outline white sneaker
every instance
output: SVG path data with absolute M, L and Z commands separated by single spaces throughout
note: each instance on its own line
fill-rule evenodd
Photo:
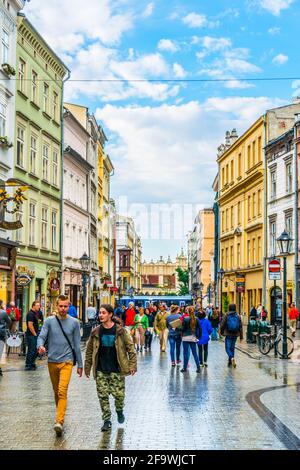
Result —
M 63 431 L 63 427 L 60 423 L 56 423 L 54 427 L 55 433 L 56 431 L 56 436 L 59 437 L 61 437 Z

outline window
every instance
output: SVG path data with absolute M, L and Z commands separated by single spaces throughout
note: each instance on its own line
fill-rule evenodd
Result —
M 57 121 L 58 111 L 58 94 L 55 92 L 53 92 L 53 104 L 52 115 L 53 119 Z
M 248 171 L 251 167 L 251 149 L 250 145 L 248 145 L 247 150 L 247 157 Z
M 49 153 L 49 149 L 48 145 L 43 145 L 43 153 L 42 164 L 42 168 L 43 180 L 48 181 L 48 167 Z
M 251 264 L 251 249 L 250 240 L 248 240 L 247 243 L 247 261 L 249 267 Z
M 293 237 L 293 218 L 291 214 L 290 214 L 286 216 L 285 221 L 285 228 L 291 238 Z
M 242 224 L 241 223 L 241 203 L 239 200 L 238 205 L 238 225 Z
M 231 246 L 230 249 L 230 268 L 232 269 L 234 265 L 234 257 L 233 246 Z
M 7 108 L 5 104 L 1 103 L 0 104 L 0 136 L 2 137 L 6 136 L 6 122 Z
M 231 228 L 235 227 L 234 226 L 234 208 L 235 207 L 231 206 Z
M 226 185 L 229 181 L 229 166 L 227 163 L 226 168 Z
M 229 267 L 229 261 L 228 257 L 229 255 L 229 251 L 227 247 L 226 249 L 226 254 L 225 267 L 226 271 Z
M 259 136 L 258 139 L 257 147 L 258 155 L 258 162 L 261 161 L 261 149 L 262 151 L 261 144 L 261 136 Z
M 18 73 L 19 85 L 19 90 L 24 93 L 25 91 L 25 71 L 26 65 L 24 61 L 20 58 L 19 61 Z
M 271 255 L 275 255 L 276 253 L 276 223 L 274 220 L 270 225 L 270 232 L 271 250 Z
M 262 213 L 262 191 L 260 190 L 258 190 L 258 215 L 261 215 Z
M 229 211 L 230 210 L 226 209 L 226 232 L 228 230 L 229 224 L 229 219 L 228 221 L 229 215 Z
M 222 249 L 221 252 L 221 266 L 224 267 L 225 266 L 224 261 L 225 261 L 224 258 L 224 249 Z
M 256 193 L 253 193 L 252 206 L 252 210 L 253 218 L 257 217 L 256 216 Z
M 18 212 L 16 212 L 16 221 L 20 221 L 23 225 L 23 205 L 21 204 Z M 23 229 L 21 228 L 17 230 L 16 231 L 16 241 L 21 243 L 23 238 Z
M 241 154 L 242 153 L 238 154 L 238 177 L 242 176 L 241 175 Z
M 256 250 L 256 240 L 254 237 L 252 240 L 252 251 L 253 257 L 252 262 L 253 260 L 253 265 L 256 265 L 257 261 L 256 255 L 257 257 Z
M 29 245 L 35 245 L 35 237 L 36 219 L 36 203 L 32 202 L 30 202 L 29 207 Z
M 41 243 L 42 248 L 47 248 L 48 246 L 48 208 L 44 207 L 42 209 L 42 245 Z
M 43 111 L 46 113 L 48 113 L 49 103 L 49 86 L 48 84 L 44 82 L 43 89 Z
M 223 166 L 222 171 L 222 185 L 223 187 L 226 183 L 225 182 L 225 169 Z
M 38 101 L 38 92 L 37 85 L 38 87 L 37 81 L 38 77 L 36 72 L 34 71 L 32 71 L 32 90 L 31 95 L 32 102 L 37 103 Z
M 232 159 L 230 164 L 231 168 L 231 180 L 233 183 L 234 179 L 234 163 Z
M 37 141 L 36 137 L 32 136 L 31 135 L 30 153 L 30 172 L 33 174 L 37 173 L 36 172 L 36 163 L 37 157 L 36 159 L 37 153 Z
M 24 167 L 24 140 L 25 132 L 23 128 L 19 127 L 17 129 L 17 165 L 21 167 Z
M 288 193 L 292 192 L 293 186 L 292 188 L 293 183 L 292 168 L 292 163 L 288 163 L 286 166 L 286 189 L 287 193 Z
M 225 230 L 224 215 L 224 211 L 222 211 L 221 218 L 221 231 L 224 232 Z
M 255 140 L 252 144 L 252 160 L 254 166 L 256 163 L 256 143 Z
M 57 247 L 57 213 L 56 211 L 52 211 L 52 228 L 51 233 L 52 237 L 52 250 L 55 251 L 56 251 Z
M 53 157 L 52 164 L 53 162 L 52 171 L 53 169 L 52 177 L 52 181 L 53 185 L 58 186 L 58 152 L 59 151 L 55 150 L 53 152 Z
M 8 63 L 9 61 L 9 35 L 5 29 L 2 29 L 2 63 Z
M 237 267 L 239 268 L 241 265 L 241 246 L 239 242 L 237 245 Z
M 248 196 L 248 222 L 251 218 L 251 196 Z
M 272 171 L 271 174 L 271 198 L 275 198 L 276 196 L 276 171 Z
M 262 250 L 261 241 L 261 237 L 258 237 L 258 263 L 261 263 L 262 261 Z

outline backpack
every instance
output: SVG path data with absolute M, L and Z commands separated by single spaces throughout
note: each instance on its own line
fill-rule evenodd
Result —
M 228 314 L 227 319 L 227 329 L 229 333 L 235 334 L 239 332 L 240 328 L 240 320 L 237 314 L 236 312 Z

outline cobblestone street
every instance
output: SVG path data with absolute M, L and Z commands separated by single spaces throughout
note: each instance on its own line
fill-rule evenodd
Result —
M 125 425 L 118 425 L 114 412 L 112 431 L 104 434 L 100 431 L 102 422 L 94 379 L 78 378 L 74 370 L 69 390 L 68 408 L 65 425 L 65 432 L 62 438 L 55 438 L 53 428 L 55 413 L 54 399 L 45 361 L 38 361 L 38 371 L 26 373 L 23 369 L 23 359 L 10 357 L 4 369 L 4 376 L 0 379 L 1 407 L 1 424 L 0 449 L 141 449 L 154 450 L 165 449 L 174 450 L 199 449 L 299 449 L 300 428 L 299 421 L 300 409 L 299 392 L 300 380 L 299 365 L 293 361 L 288 362 L 266 358 L 258 361 L 237 350 L 237 369 L 228 369 L 223 342 L 210 342 L 208 368 L 197 374 L 192 359 L 187 373 L 183 376 L 179 367 L 171 368 L 168 354 L 160 354 L 156 339 L 152 351 L 139 353 L 138 374 L 125 380 L 127 385 L 125 414 L 126 418 Z

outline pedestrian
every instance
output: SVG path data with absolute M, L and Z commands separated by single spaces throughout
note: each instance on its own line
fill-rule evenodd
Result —
M 125 397 L 125 376 L 134 375 L 137 370 L 137 360 L 132 339 L 127 330 L 123 327 L 120 319 L 113 316 L 114 311 L 111 305 L 103 304 L 100 308 L 99 318 L 100 322 L 100 326 L 96 327 L 92 332 L 87 345 L 84 368 L 86 377 L 89 378 L 91 369 L 93 370 L 93 376 L 96 381 L 97 391 L 104 423 L 101 429 L 102 432 L 108 431 L 111 427 L 111 412 L 109 402 L 109 395 L 114 396 L 117 416 L 119 423 L 124 423 L 125 417 L 123 412 Z
M 123 311 L 123 310 L 119 303 L 116 303 L 114 311 L 114 316 L 118 317 L 118 318 L 122 319 Z
M 225 336 L 225 349 L 228 356 L 228 366 L 231 367 L 231 366 L 236 367 L 235 354 L 235 346 L 237 338 L 240 337 L 241 341 L 243 338 L 243 330 L 241 316 L 236 313 L 236 304 L 229 304 L 229 311 L 225 315 L 222 320 L 220 328 L 221 334 Z
M 55 397 L 56 409 L 56 421 L 54 426 L 54 430 L 59 438 L 62 435 L 67 405 L 67 396 L 68 388 L 72 373 L 73 366 L 77 364 L 77 373 L 81 378 L 83 367 L 80 343 L 80 326 L 77 320 L 68 314 L 69 302 L 67 295 L 62 294 L 58 296 L 57 305 L 57 314 L 49 317 L 44 322 L 37 344 L 39 354 L 46 354 L 45 344 L 47 341 L 48 357 L 48 369 Z
M 6 312 L 12 322 L 11 326 L 11 330 L 12 332 L 16 332 L 18 328 L 18 322 L 19 322 L 21 318 L 21 314 L 19 309 L 15 306 L 15 302 L 13 301 L 11 301 L 9 305 L 9 308 L 7 308 Z
M 266 321 L 268 314 L 268 313 L 264 306 L 262 306 L 261 314 L 260 316 L 262 321 Z
M 295 336 L 296 332 L 297 321 L 299 317 L 299 312 L 295 305 L 295 303 L 292 303 L 288 313 L 289 317 L 289 328 L 290 328 L 292 332 L 292 336 Z
M 155 317 L 154 326 L 154 328 L 158 333 L 160 341 L 160 349 L 161 353 L 166 351 L 168 336 L 168 327 L 167 329 L 166 319 L 169 314 L 167 310 L 165 305 L 161 305 L 160 310 Z
M 208 304 L 208 306 L 207 306 L 205 311 L 206 317 L 210 320 L 213 310 L 212 305 Z M 201 313 L 202 315 L 202 312 Z
M 206 316 L 206 313 L 202 311 L 201 313 L 200 311 L 198 318 L 199 318 L 201 327 L 202 333 L 201 337 L 198 342 L 198 351 L 199 355 L 200 367 L 208 367 L 207 358 L 208 360 L 208 344 L 213 330 L 211 322 L 210 322 Z M 204 356 L 204 362 L 203 359 L 203 354 Z
M 26 317 L 27 330 L 26 331 L 27 353 L 25 363 L 25 370 L 29 371 L 36 370 L 36 366 L 35 362 L 37 357 L 37 340 L 39 333 L 38 313 L 40 309 L 40 305 L 39 301 L 33 301 L 31 310 L 28 313 Z
M 181 364 L 180 356 L 182 340 L 182 325 L 180 320 L 181 316 L 180 311 L 180 307 L 176 305 L 172 305 L 170 309 L 170 315 L 167 316 L 166 323 L 169 331 L 168 338 L 170 346 L 170 351 L 171 361 L 172 367 L 174 367 Z M 172 326 L 172 322 L 176 322 L 180 324 L 179 326 Z M 175 361 L 175 348 L 176 350 L 176 364 Z
M 123 315 L 123 320 L 125 328 L 126 328 L 130 334 L 134 327 L 134 319 L 136 315 L 136 312 L 134 306 L 134 302 L 129 302 L 128 307 L 128 308 L 125 312 L 124 317 Z
M 186 308 L 186 312 L 182 317 L 182 330 L 183 352 L 184 364 L 181 372 L 186 372 L 190 355 L 190 351 L 191 349 L 197 368 L 196 372 L 199 373 L 200 371 L 200 364 L 197 352 L 197 341 L 201 338 L 202 334 L 201 326 L 200 321 L 195 315 L 194 307 L 190 306 Z
M 149 349 L 150 351 L 151 349 L 151 343 L 152 343 L 154 327 L 153 328 L 155 318 L 154 311 L 152 307 L 152 312 L 150 312 L 150 308 L 146 308 L 145 311 L 145 315 L 147 316 L 148 320 L 148 327 L 146 331 L 145 332 L 145 350 Z
M 145 316 L 144 309 L 145 308 L 140 307 L 139 312 L 135 317 L 134 319 L 135 341 L 136 345 L 136 349 L 137 353 L 138 351 L 142 352 L 145 341 L 145 333 L 149 325 L 148 322 L 148 318 L 146 314 Z
M 70 316 L 76 319 L 78 319 L 78 315 L 77 310 L 75 307 L 75 306 L 72 305 L 71 301 L 69 301 L 68 314 Z
M 256 310 L 257 312 L 257 319 L 259 320 L 261 319 L 261 315 L 262 309 L 263 308 L 261 304 L 259 303 Z
M 218 340 L 218 332 L 220 321 L 220 314 L 217 307 L 213 310 L 213 312 L 210 321 L 212 329 L 211 340 Z
M 255 307 L 256 306 L 252 306 L 251 310 L 250 311 L 250 320 L 252 319 L 256 320 L 257 316 L 257 311 Z
M 97 316 L 97 312 L 95 307 L 94 306 L 92 302 L 90 302 L 88 307 L 86 311 L 87 317 L 89 323 L 92 324 L 96 321 Z M 76 316 L 75 318 L 77 318 Z
M 7 329 L 10 329 L 12 322 L 6 311 L 4 306 L 4 302 L 0 299 L 0 364 L 1 366 L 1 359 L 3 352 L 5 344 L 6 337 L 6 333 Z M 0 376 L 3 376 L 2 368 L 0 367 Z

